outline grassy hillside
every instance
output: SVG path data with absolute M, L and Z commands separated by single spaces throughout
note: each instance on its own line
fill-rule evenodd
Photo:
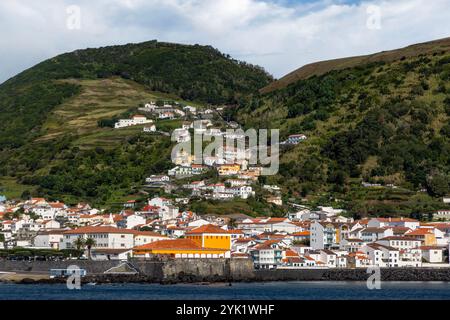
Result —
M 80 93 L 80 85 L 75 81 L 60 81 L 70 79 L 87 80 L 106 79 L 117 77 L 133 81 L 144 86 L 149 90 L 171 94 L 186 100 L 217 104 L 233 104 L 238 102 L 242 96 L 251 93 L 268 84 L 273 79 L 259 67 L 234 60 L 211 47 L 197 45 L 193 46 L 163 43 L 151 41 L 146 43 L 81 50 L 61 55 L 43 62 L 0 85 L 0 150 L 18 147 L 39 136 L 41 127 L 52 110 L 66 100 Z M 90 108 L 85 104 L 82 108 Z M 98 114 L 103 113 L 99 109 Z
M 295 82 L 282 89 L 263 95 L 255 95 L 246 102 L 245 107 L 236 112 L 235 117 L 248 127 L 281 128 L 282 137 L 297 133 L 305 133 L 310 139 L 297 146 L 283 151 L 279 176 L 267 178 L 270 182 L 284 185 L 287 194 L 301 197 L 343 200 L 356 211 L 369 213 L 392 212 L 412 214 L 421 210 L 427 212 L 439 206 L 440 197 L 449 193 L 450 153 L 450 55 L 444 51 L 387 62 L 378 62 L 328 73 Z M 399 189 L 382 188 L 382 194 L 375 188 L 361 188 L 362 181 L 385 185 L 395 184 Z M 426 187 L 428 195 L 416 192 Z
M 363 66 L 372 63 L 385 62 L 387 63 L 399 60 L 403 58 L 410 58 L 417 57 L 420 55 L 427 55 L 442 52 L 450 52 L 450 38 L 438 40 L 409 46 L 405 48 L 377 53 L 369 55 L 345 58 L 331 60 L 318 62 L 306 65 L 292 72 L 278 80 L 271 83 L 267 86 L 261 89 L 261 93 L 267 93 L 287 87 L 290 84 L 300 80 L 304 80 L 314 76 L 320 76 L 332 71 Z
M 127 199 L 128 194 L 137 192 L 146 175 L 167 169 L 170 164 L 170 151 L 171 143 L 169 137 L 148 135 L 142 133 L 142 126 L 131 127 L 118 130 L 98 127 L 98 120 L 117 116 L 149 100 L 170 99 L 175 97 L 149 91 L 143 86 L 132 81 L 116 77 L 108 79 L 86 80 L 62 80 L 57 83 L 73 85 L 78 88 L 79 94 L 73 96 L 54 108 L 49 114 L 39 130 L 36 130 L 36 138 L 15 149 L 1 151 L 0 156 L 0 187 L 7 196 L 16 198 L 28 194 L 48 196 L 75 202 L 81 199 L 89 200 L 94 203 L 110 205 Z M 157 122 L 158 127 L 170 126 L 173 121 Z
M 196 106 L 204 106 L 208 104 L 237 104 L 242 97 L 268 84 L 273 79 L 262 68 L 234 60 L 211 47 L 182 45 L 151 41 L 146 43 L 81 50 L 61 55 L 38 64 L 0 85 L 0 185 L 0 191 L 11 197 L 38 195 L 74 202 L 83 199 L 99 205 L 123 201 L 131 194 L 138 192 L 144 178 L 149 174 L 162 172 L 170 166 L 171 141 L 168 137 L 143 134 L 140 126 L 115 130 L 97 125 L 99 120 L 110 119 L 136 111 L 138 106 L 151 100 L 172 100 Z M 163 130 L 179 126 L 177 121 L 156 124 Z

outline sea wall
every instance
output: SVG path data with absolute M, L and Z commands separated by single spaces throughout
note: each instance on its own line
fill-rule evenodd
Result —
M 163 283 L 216 282 L 225 282 L 258 281 L 262 282 L 273 281 L 366 281 L 371 274 L 365 269 L 289 269 L 267 270 L 254 270 L 251 260 L 247 259 L 181 259 L 161 261 L 132 259 L 128 263 L 139 273 L 135 275 L 105 275 L 104 272 L 119 265 L 119 261 L 89 261 L 85 260 L 59 261 L 40 261 L 32 262 L 0 260 L 0 272 L 14 272 L 20 274 L 39 274 L 48 275 L 50 269 L 62 269 L 75 265 L 87 271 L 88 275 L 87 280 L 98 282 L 159 282 Z M 450 268 L 397 268 L 393 269 L 381 269 L 381 281 L 450 281 Z
M 126 279 L 136 278 L 140 281 L 159 282 L 193 282 L 242 281 L 249 281 L 254 278 L 253 267 L 253 263 L 248 259 L 181 259 L 161 261 L 149 260 L 131 259 L 128 264 L 138 271 L 139 276 L 133 276 L 119 277 L 122 283 Z M 88 275 L 98 278 L 109 279 L 115 276 L 102 276 L 106 271 L 121 264 L 117 261 L 89 261 L 85 260 L 59 261 L 32 261 L 34 262 L 0 260 L 0 272 L 9 272 L 39 274 L 48 274 L 50 269 L 64 269 L 74 265 L 86 270 Z
M 373 273 L 368 273 L 366 269 L 292 269 L 280 269 L 276 270 L 255 270 L 255 281 L 366 281 Z M 380 271 L 381 281 L 450 281 L 450 268 L 382 268 Z

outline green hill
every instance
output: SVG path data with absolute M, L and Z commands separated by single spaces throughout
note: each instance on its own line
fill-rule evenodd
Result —
M 99 120 L 112 118 L 135 111 L 139 105 L 152 100 L 173 100 L 198 106 L 210 104 L 236 104 L 245 96 L 268 84 L 273 79 L 262 68 L 234 60 L 211 47 L 182 45 L 151 41 L 146 43 L 82 50 L 61 55 L 38 64 L 0 85 L 0 180 L 0 186 L 7 195 L 16 197 L 30 193 L 76 201 L 83 198 L 96 203 L 109 203 L 122 200 L 139 187 L 146 175 L 163 171 L 170 165 L 170 139 L 163 136 L 149 136 L 141 134 L 142 126 L 118 130 L 98 126 Z M 168 122 L 160 125 L 170 128 L 178 124 Z
M 268 178 L 271 183 L 284 185 L 286 194 L 311 200 L 320 198 L 326 201 L 343 200 L 347 205 L 362 213 L 391 214 L 423 212 L 429 212 L 442 205 L 442 196 L 449 193 L 450 171 L 450 57 L 448 50 L 440 50 L 409 57 L 398 49 L 396 60 L 368 63 L 340 70 L 334 70 L 318 76 L 313 76 L 292 83 L 283 88 L 264 94 L 256 94 L 249 98 L 241 109 L 235 109 L 235 118 L 247 127 L 280 128 L 283 139 L 291 134 L 305 133 L 309 140 L 295 147 L 285 148 L 282 155 L 280 171 L 277 176 Z M 381 185 L 381 187 L 362 187 L 362 181 Z M 416 192 L 424 188 L 427 192 Z
M 38 135 L 38 130 L 54 107 L 61 104 L 65 100 L 79 93 L 80 88 L 77 84 L 55 80 L 72 79 L 102 79 L 114 77 L 131 80 L 144 86 L 147 90 L 172 94 L 185 100 L 216 104 L 236 104 L 243 95 L 251 93 L 268 84 L 273 79 L 262 68 L 234 60 L 209 46 L 191 46 L 150 41 L 146 43 L 81 50 L 61 55 L 43 62 L 0 85 L 0 149 L 20 146 Z
M 450 38 L 446 38 L 424 43 L 416 44 L 400 49 L 385 51 L 368 55 L 329 60 L 308 64 L 290 73 L 278 80 L 270 83 L 270 84 L 260 90 L 261 93 L 268 93 L 285 87 L 300 80 L 304 80 L 314 76 L 320 76 L 332 71 L 362 66 L 372 63 L 383 62 L 392 62 L 400 59 L 416 57 L 420 55 L 427 55 L 444 51 L 445 52 L 450 52 Z

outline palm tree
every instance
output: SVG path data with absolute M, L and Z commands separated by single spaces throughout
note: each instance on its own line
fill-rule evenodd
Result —
M 88 238 L 87 240 L 86 238 L 85 244 L 88 250 L 88 259 L 91 259 L 91 251 L 92 247 L 96 245 L 96 241 L 94 239 L 90 238 Z
M 86 246 L 86 242 L 81 236 L 77 238 L 74 242 L 75 243 L 73 243 L 77 250 L 79 251 Z M 80 255 L 79 258 L 81 255 L 80 253 Z

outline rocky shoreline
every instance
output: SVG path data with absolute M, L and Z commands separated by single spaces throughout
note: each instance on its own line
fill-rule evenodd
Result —
M 182 272 L 163 278 L 142 274 L 133 275 L 117 274 L 92 274 L 82 278 L 82 284 L 126 284 L 130 283 L 141 284 L 160 284 L 164 285 L 185 284 L 207 284 L 224 283 L 251 282 L 303 281 L 367 281 L 371 274 L 367 273 L 366 269 L 328 269 L 320 270 L 316 269 L 312 270 L 300 269 L 302 270 L 267 270 L 255 271 L 251 276 L 238 278 L 230 276 L 218 275 L 219 274 L 204 276 Z M 426 282 L 437 281 L 450 282 L 450 268 L 437 268 L 433 269 L 417 268 L 398 268 L 396 269 L 381 269 L 381 281 L 403 281 L 407 282 L 420 281 Z M 23 284 L 59 284 L 66 283 L 66 278 L 56 278 L 50 279 L 48 275 L 37 276 L 24 273 L 13 277 L 0 277 L 0 282 Z

